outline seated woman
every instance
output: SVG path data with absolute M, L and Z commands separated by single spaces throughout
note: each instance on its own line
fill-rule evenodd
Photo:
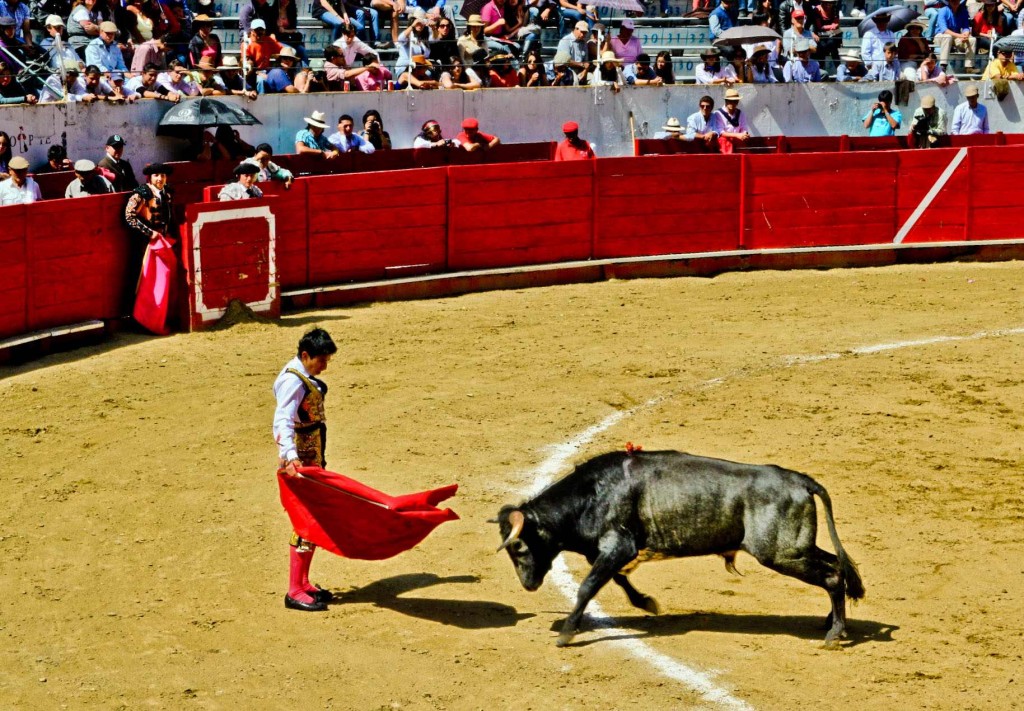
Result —
M 1006 19 L 1001 10 L 1001 6 L 997 0 L 985 0 L 981 10 L 972 17 L 972 26 L 971 33 L 976 39 L 976 51 L 980 53 L 989 51 L 994 40 L 1009 34 L 1009 29 Z
M 471 68 L 464 65 L 461 59 L 456 55 L 451 58 L 450 63 L 446 69 L 441 75 L 441 86 L 446 89 L 458 89 L 469 90 L 481 88 L 482 82 L 478 74 Z
M 364 129 L 360 135 L 374 146 L 375 150 L 391 150 L 392 144 L 389 133 L 383 129 L 383 123 L 381 115 L 376 109 L 370 109 L 364 113 L 362 120 L 364 125 Z
M 523 64 L 518 73 L 519 77 L 519 86 L 526 87 L 535 87 L 548 86 L 549 83 L 546 72 L 537 50 L 529 50 L 524 59 Z
M 897 45 L 897 56 L 905 78 L 912 81 L 916 81 L 918 68 L 931 51 L 930 42 L 922 35 L 926 29 L 926 25 L 923 19 L 911 21 L 906 27 L 906 33 L 899 41 Z

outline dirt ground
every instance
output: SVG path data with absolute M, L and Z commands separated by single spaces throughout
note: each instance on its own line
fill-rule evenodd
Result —
M 722 275 L 713 279 L 642 280 L 503 292 L 293 315 L 274 325 L 242 324 L 229 330 L 156 339 L 133 336 L 0 372 L 4 453 L 0 483 L 0 708 L 518 709 L 835 708 L 1015 709 L 1024 707 L 1020 611 L 1024 606 L 1024 384 L 1024 262 Z M 714 558 L 646 564 L 631 579 L 660 602 L 664 614 L 651 617 L 629 607 L 620 589 L 607 587 L 597 599 L 613 622 L 591 617 L 573 647 L 556 649 L 553 633 L 572 605 L 551 581 L 534 594 L 522 590 L 488 518 L 529 491 L 552 446 L 571 441 L 619 410 L 628 413 L 617 424 L 593 431 L 565 465 L 631 442 L 739 460 L 776 463 L 811 474 L 830 490 L 842 543 L 860 566 L 868 597 L 850 611 L 850 637 L 839 651 L 822 648 L 826 593 L 765 569 L 741 553 L 735 578 Z M 449 504 L 460 514 L 412 551 L 385 562 L 356 562 L 318 553 L 312 576 L 340 597 L 326 614 L 285 611 L 289 525 L 277 499 L 271 381 L 312 323 L 328 328 L 342 348 L 328 369 L 329 466 L 393 494 L 458 483 L 462 489 Z M 704 676 L 721 692 L 707 696 L 651 666 L 652 654 Z M 578 581 L 583 561 L 567 561 Z

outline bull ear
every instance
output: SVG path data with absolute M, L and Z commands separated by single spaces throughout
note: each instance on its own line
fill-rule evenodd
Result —
M 525 516 L 520 510 L 513 510 L 509 515 L 509 521 L 512 526 L 510 533 L 503 543 L 497 548 L 496 553 L 504 549 L 519 537 L 525 524 Z

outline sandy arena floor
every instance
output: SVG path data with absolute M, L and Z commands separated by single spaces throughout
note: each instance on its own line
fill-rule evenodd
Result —
M 0 707 L 20 709 L 666 709 L 671 708 L 1014 709 L 1024 707 L 1020 611 L 1024 606 L 1024 384 L 1024 262 L 726 275 L 717 278 L 609 282 L 299 314 L 272 325 L 243 324 L 226 331 L 154 339 L 134 336 L 0 372 L 0 428 L 6 448 L 0 479 Z M 597 597 L 608 619 L 591 615 L 575 646 L 557 650 L 553 633 L 572 605 L 551 580 L 536 594 L 522 591 L 488 518 L 529 491 L 546 463 L 560 468 L 629 442 L 747 461 L 777 463 L 809 473 L 830 489 L 842 543 L 860 565 L 868 597 L 851 610 L 850 638 L 840 651 L 822 649 L 827 595 L 739 556 L 740 579 L 726 573 L 719 558 L 644 565 L 631 579 L 662 604 L 662 616 L 644 616 L 612 585 Z M 270 384 L 300 336 L 313 323 L 329 328 L 342 349 L 329 368 L 330 467 L 395 494 L 458 482 L 462 490 L 450 503 L 463 520 L 443 525 L 417 549 L 387 562 L 365 563 L 317 554 L 312 576 L 341 597 L 324 615 L 284 610 L 289 527 L 277 496 Z M 549 448 L 579 437 L 582 446 L 565 461 Z M 583 561 L 567 560 L 578 581 Z

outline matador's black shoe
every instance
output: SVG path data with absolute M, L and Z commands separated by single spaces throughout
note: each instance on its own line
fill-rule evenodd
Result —
M 323 611 L 328 609 L 325 603 L 315 600 L 311 603 L 306 603 L 295 599 L 286 594 L 284 600 L 285 608 L 306 611 Z
M 334 596 L 332 592 L 315 585 L 316 591 L 309 594 L 318 602 L 326 604 L 331 602 L 334 600 Z

